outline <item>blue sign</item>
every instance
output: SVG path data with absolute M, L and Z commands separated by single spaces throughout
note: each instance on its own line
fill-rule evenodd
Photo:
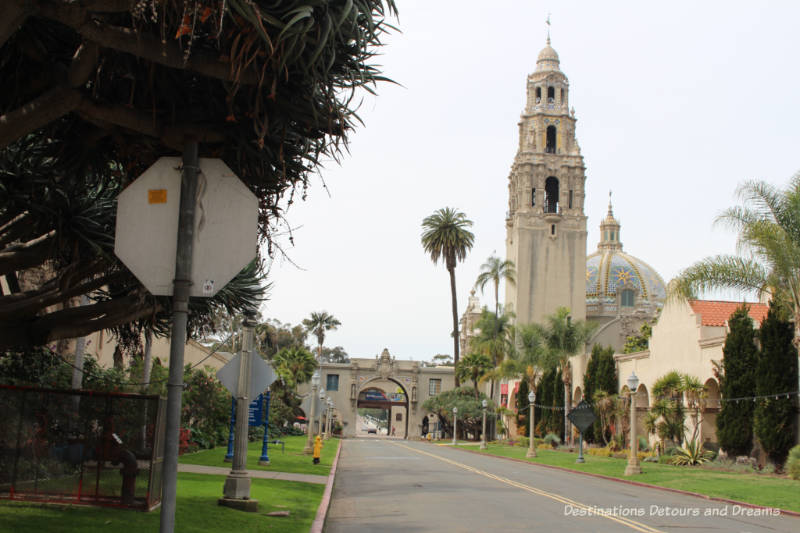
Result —
M 263 393 L 257 396 L 255 400 L 249 404 L 248 411 L 248 425 L 252 427 L 256 427 L 263 424 Z

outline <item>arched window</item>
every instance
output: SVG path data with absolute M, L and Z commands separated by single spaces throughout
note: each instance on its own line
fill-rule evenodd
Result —
M 536 102 L 537 104 L 541 102 L 541 87 L 536 87 Z
M 546 213 L 558 213 L 559 189 L 559 183 L 557 178 L 551 176 L 546 179 L 545 184 L 545 193 L 544 208 Z
M 553 87 L 548 87 L 548 103 L 554 103 L 555 97 L 555 88 Z
M 621 307 L 634 307 L 634 291 L 630 289 L 624 289 L 621 294 Z
M 534 188 L 532 188 L 531 197 L 531 206 L 535 206 L 536 204 L 536 189 Z
M 546 134 L 546 153 L 556 153 L 556 127 L 552 125 L 547 127 Z
M 563 104 L 565 103 L 564 96 L 564 90 L 562 87 L 560 90 L 560 100 L 561 104 Z

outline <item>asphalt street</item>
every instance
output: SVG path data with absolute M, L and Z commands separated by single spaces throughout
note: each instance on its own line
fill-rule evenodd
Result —
M 353 439 L 343 441 L 330 507 L 324 529 L 325 533 L 354 532 L 479 532 L 483 531 L 524 532 L 536 531 L 625 532 L 775 532 L 797 533 L 800 529 L 800 518 L 675 493 L 642 487 L 465 452 L 448 446 L 389 439 Z

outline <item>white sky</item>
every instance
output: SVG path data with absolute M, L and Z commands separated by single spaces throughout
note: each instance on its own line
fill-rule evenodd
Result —
M 340 166 L 330 162 L 315 179 L 306 202 L 296 202 L 287 213 L 296 238 L 293 249 L 284 238 L 289 255 L 303 270 L 278 259 L 273 266 L 271 299 L 262 309 L 264 316 L 295 324 L 314 311 L 327 310 L 343 323 L 326 337 L 326 346 L 342 345 L 352 357 L 373 357 L 385 347 L 400 359 L 430 359 L 435 353 L 452 353 L 449 275 L 441 263 L 435 267 L 420 245 L 421 220 L 443 206 L 459 208 L 474 222 L 475 244 L 466 261 L 456 268 L 459 316 L 482 263 L 494 252 L 504 258 L 508 174 L 517 146 L 517 123 L 525 102 L 525 82 L 545 41 L 547 11 L 552 11 L 552 44 L 561 57 L 561 68 L 570 80 L 570 105 L 576 108 L 577 134 L 587 170 L 588 253 L 595 251 L 610 189 L 625 251 L 648 262 L 668 281 L 683 268 L 708 255 L 735 252 L 735 235 L 724 227 L 711 227 L 717 214 L 737 202 L 734 188 L 745 179 L 761 179 L 783 187 L 800 167 L 800 76 L 798 66 L 800 3 L 792 1 L 615 2 L 573 1 L 550 2 L 438 0 L 398 0 L 400 33 L 389 36 L 380 61 L 386 74 L 403 86 L 382 84 L 376 97 L 366 96 L 360 114 L 366 125 L 353 134 L 350 151 Z M 493 295 L 488 286 L 481 303 L 493 306 Z

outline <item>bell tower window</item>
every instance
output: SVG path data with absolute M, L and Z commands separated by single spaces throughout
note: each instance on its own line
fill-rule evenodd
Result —
M 545 213 L 558 213 L 559 183 L 557 178 L 552 176 L 547 178 L 545 185 L 545 194 L 544 207 Z
M 535 206 L 536 204 L 536 189 L 534 188 L 532 188 L 531 195 L 531 206 Z
M 546 134 L 546 153 L 556 153 L 556 127 L 552 125 L 547 127 Z
M 552 104 L 553 102 L 554 104 L 555 96 L 555 88 L 553 87 L 548 87 L 548 103 Z
M 541 102 L 541 93 L 542 95 L 541 87 L 536 87 L 536 102 L 537 104 Z
M 569 190 L 568 202 L 568 206 L 571 210 L 573 207 L 573 190 Z
M 562 87 L 560 90 L 560 101 L 563 105 L 565 103 L 564 96 L 564 90 Z

